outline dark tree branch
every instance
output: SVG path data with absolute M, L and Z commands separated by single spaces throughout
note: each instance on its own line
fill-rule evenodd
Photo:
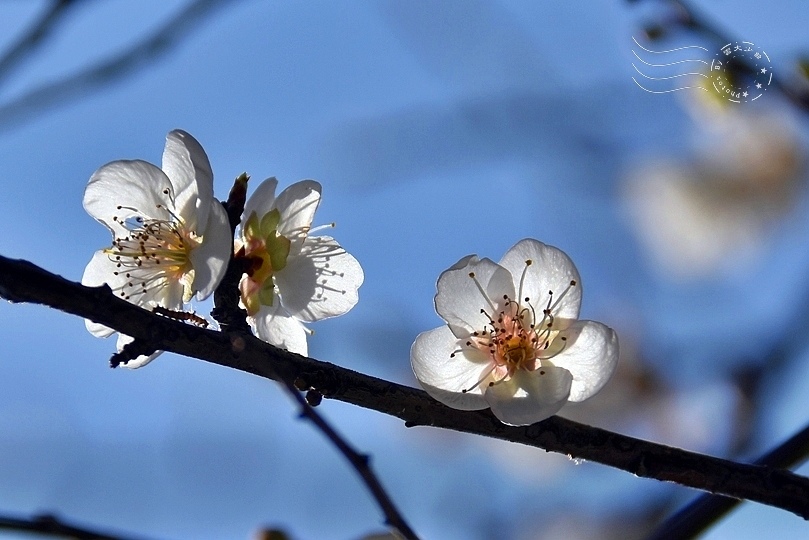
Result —
M 523 444 L 614 467 L 642 477 L 672 482 L 703 491 L 753 501 L 783 509 L 809 520 L 809 479 L 786 471 L 766 466 L 742 464 L 645 441 L 556 417 L 528 426 L 516 427 L 502 424 L 487 410 L 469 412 L 449 408 L 429 397 L 425 392 L 278 349 L 242 332 L 218 332 L 193 326 L 151 313 L 114 296 L 108 287 L 88 288 L 51 273 L 29 262 L 0 257 L 0 296 L 14 302 L 38 303 L 98 322 L 135 338 L 145 340 L 158 348 L 272 379 L 299 380 L 303 386 L 315 389 L 324 396 L 388 414 L 404 420 L 406 426 L 434 426 Z
M 311 421 L 345 457 L 358 473 L 385 515 L 387 524 L 397 530 L 406 540 L 418 540 L 418 537 L 410 527 L 389 496 L 370 466 L 370 456 L 358 453 L 317 412 L 309 402 L 311 393 L 305 399 L 296 387 L 291 383 L 283 381 L 284 386 L 301 407 L 301 416 Z
M 53 536 L 60 536 L 78 540 L 135 540 L 135 537 L 105 533 L 69 524 L 52 515 L 41 515 L 30 518 L 14 518 L 6 516 L 0 516 L 0 529 L 22 531 Z
M 659 526 L 647 540 L 664 540 L 670 538 L 687 539 L 694 538 L 703 532 L 736 507 L 741 501 L 731 498 L 714 495 L 702 495 L 672 516 Z M 781 468 L 790 468 L 805 460 L 809 450 L 809 425 L 777 447 L 756 460 L 754 464 Z
M 185 37 L 199 26 L 201 22 L 215 13 L 216 9 L 233 0 L 195 0 L 189 4 L 179 13 L 154 32 L 122 53 L 60 80 L 40 86 L 0 106 L 0 130 L 22 121 L 36 113 L 41 112 L 52 106 L 65 104 L 93 90 L 131 73 L 157 60 L 182 42 Z
M 369 462 L 369 456 L 357 453 L 313 407 L 319 404 L 319 400 L 312 397 L 316 394 L 304 385 L 303 381 L 297 381 L 273 372 L 271 378 L 279 381 L 301 408 L 301 416 L 312 422 L 343 455 L 358 473 L 385 515 L 387 524 L 393 527 L 407 540 L 418 540 L 417 536 L 410 527 L 387 493 L 371 468 Z M 225 276 L 214 293 L 215 308 L 211 313 L 225 331 L 244 333 L 249 332 L 249 326 L 246 321 L 246 312 L 239 307 L 239 282 L 244 272 L 243 258 L 231 256 Z M 240 222 L 246 200 L 247 185 L 250 177 L 244 172 L 235 181 L 224 206 L 228 216 L 232 238 Z M 301 394 L 301 390 L 310 390 L 305 399 Z
M 250 328 L 246 320 L 247 313 L 239 307 L 240 294 L 239 289 L 239 282 L 246 269 L 244 258 L 235 258 L 231 256 L 225 275 L 214 293 L 214 302 L 215 306 L 211 314 L 214 319 L 220 323 L 222 330 L 227 331 L 231 330 L 249 332 Z M 249 176 L 245 172 L 235 179 L 234 184 L 224 205 L 229 221 L 231 232 L 231 238 L 235 237 L 235 233 L 240 222 L 246 200 L 246 195 Z

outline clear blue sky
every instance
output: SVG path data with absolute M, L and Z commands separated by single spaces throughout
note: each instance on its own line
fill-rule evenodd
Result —
M 471 252 L 497 260 L 514 243 L 528 235 L 566 250 L 579 267 L 584 287 L 583 315 L 616 327 L 628 351 L 638 351 L 654 376 L 676 388 L 656 414 L 629 408 L 594 423 L 651 438 L 662 431 L 656 423 L 688 418 L 712 436 L 664 441 L 711 453 L 725 454 L 738 397 L 726 377 L 742 357 L 754 367 L 802 309 L 789 302 L 807 291 L 806 212 L 789 214 L 770 234 L 757 258 L 728 274 L 685 283 L 669 281 L 650 263 L 622 201 L 624 172 L 643 156 L 686 154 L 693 128 L 677 97 L 646 94 L 631 81 L 631 38 L 656 10 L 619 1 L 590 3 L 456 0 L 437 2 L 314 2 L 235 0 L 224 5 L 164 57 L 121 79 L 13 123 L 3 106 L 29 91 L 123 50 L 178 12 L 186 2 L 125 2 L 120 0 L 79 4 L 45 48 L 0 82 L 0 254 L 32 261 L 76 281 L 93 252 L 111 241 L 107 231 L 81 209 L 82 190 L 93 171 L 111 160 L 140 158 L 159 164 L 166 132 L 178 127 L 198 138 L 212 160 L 216 196 L 225 199 L 234 178 L 245 170 L 257 182 L 276 175 L 281 187 L 307 177 L 323 183 L 323 200 L 315 224 L 338 223 L 333 236 L 362 263 L 366 276 L 357 308 L 343 317 L 315 324 L 311 356 L 401 383 L 416 385 L 407 355 L 415 335 L 440 324 L 431 304 L 438 273 Z M 318 433 L 300 420 L 283 392 L 267 381 L 168 353 L 140 371 L 110 370 L 106 364 L 115 342 L 90 337 L 80 319 L 41 308 L 2 303 L 0 312 L 0 511 L 21 514 L 51 511 L 77 520 L 159 538 L 245 538 L 260 525 L 279 525 L 298 538 L 353 538 L 382 529 L 380 513 L 349 467 Z M 320 409 L 357 448 L 372 455 L 375 468 L 414 528 L 426 538 L 532 538 L 529 533 L 554 520 L 572 536 L 576 513 L 601 520 L 639 512 L 651 501 L 669 500 L 670 486 L 544 452 L 427 428 L 405 429 L 400 421 L 327 400 Z M 806 4 L 795 2 L 713 2 L 709 12 L 736 36 L 763 46 L 783 73 L 793 55 L 806 50 Z M 763 450 L 806 423 L 807 346 L 798 342 L 786 367 L 775 374 L 760 366 L 756 373 L 768 378 L 753 448 Z M 805 535 L 807 525 L 792 515 L 749 504 L 711 532 L 710 538 Z M 33 21 L 45 2 L 6 2 L 0 5 L 0 52 Z M 680 489 L 678 502 L 695 495 Z M 805 138 L 806 121 L 795 117 Z M 686 46 L 688 35 L 670 42 Z

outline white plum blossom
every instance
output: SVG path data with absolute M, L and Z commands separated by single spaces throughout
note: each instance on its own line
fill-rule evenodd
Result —
M 146 308 L 158 306 L 171 310 L 178 310 L 195 295 L 198 301 L 208 297 L 218 285 L 226 270 L 232 247 L 232 237 L 226 212 L 220 203 L 213 198 L 213 176 L 208 157 L 198 142 L 186 132 L 177 129 L 168 134 L 162 160 L 162 169 L 142 160 L 119 160 L 104 165 L 93 174 L 85 190 L 83 204 L 86 211 L 110 230 L 113 236 L 112 246 L 96 252 L 84 272 L 82 283 L 89 286 L 109 285 L 115 294 L 128 301 Z M 115 332 L 111 328 L 87 320 L 87 328 L 94 336 L 107 337 Z M 158 352 L 150 356 L 141 356 L 124 365 L 131 368 L 141 367 L 157 356 Z M 129 336 L 119 335 L 118 350 L 132 340 Z
M 305 356 L 308 350 L 306 337 L 311 331 L 303 324 L 344 314 L 358 302 L 358 289 L 365 278 L 359 262 L 329 236 L 311 236 L 313 219 L 321 197 L 321 185 L 314 180 L 304 180 L 289 186 L 276 197 L 277 179 L 271 178 L 262 182 L 246 204 L 241 225 L 241 238 L 237 240 L 237 257 L 246 259 L 246 272 L 240 283 L 241 303 L 248 313 L 248 321 L 258 337 L 274 345 Z
M 511 425 L 528 425 L 550 417 L 569 401 L 583 401 L 598 392 L 611 377 L 618 360 L 618 341 L 614 330 L 596 321 L 577 321 L 582 296 L 579 274 L 570 258 L 560 250 L 532 239 L 524 239 L 509 249 L 499 264 L 470 254 L 442 273 L 438 280 L 434 306 L 447 325 L 419 334 L 411 349 L 411 361 L 414 372 L 421 385 L 432 397 L 453 408 L 467 410 L 490 408 L 499 421 Z

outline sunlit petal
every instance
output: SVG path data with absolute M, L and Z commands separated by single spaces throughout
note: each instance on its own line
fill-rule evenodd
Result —
M 555 414 L 566 404 L 573 379 L 571 373 L 560 367 L 546 367 L 532 372 L 520 371 L 508 380 L 497 383 L 485 390 L 484 397 L 496 417 L 505 424 L 514 425 L 526 425 L 541 421 Z

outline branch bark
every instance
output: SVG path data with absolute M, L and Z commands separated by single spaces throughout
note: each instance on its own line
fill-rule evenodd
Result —
M 738 499 L 745 499 L 780 508 L 809 520 L 809 479 L 784 470 L 760 465 L 743 464 L 645 441 L 556 417 L 528 426 L 518 427 L 502 425 L 488 410 L 467 412 L 451 409 L 432 399 L 423 391 L 363 374 L 325 362 L 280 350 L 242 331 L 214 331 L 193 326 L 151 313 L 114 296 L 108 287 L 89 288 L 51 273 L 29 262 L 0 256 L 0 295 L 10 301 L 37 303 L 98 322 L 162 349 L 271 379 L 298 380 L 327 398 L 336 399 L 403 419 L 406 426 L 432 426 L 485 436 L 535 447 L 614 467 L 642 477 L 652 478 Z

